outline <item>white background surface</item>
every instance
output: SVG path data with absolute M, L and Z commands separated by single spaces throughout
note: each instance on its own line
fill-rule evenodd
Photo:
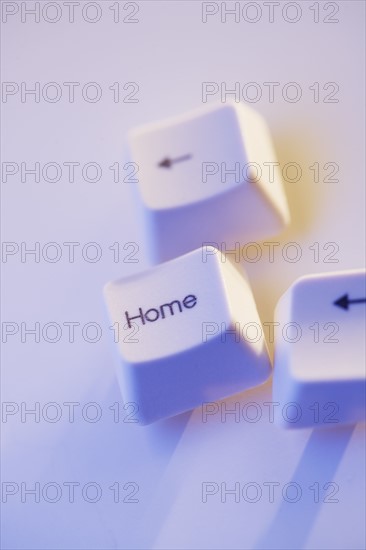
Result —
M 77 330 L 74 344 L 68 342 L 67 331 L 55 344 L 14 335 L 3 348 L 2 401 L 28 404 L 58 402 L 63 418 L 54 423 L 28 415 L 23 423 L 19 413 L 2 422 L 2 481 L 31 485 L 55 482 L 64 488 L 61 499 L 54 504 L 29 496 L 22 503 L 20 492 L 3 505 L 2 543 L 4 548 L 318 548 L 363 548 L 365 544 L 364 519 L 364 427 L 285 432 L 272 425 L 264 411 L 260 422 L 236 421 L 231 414 L 222 423 L 219 414 L 203 424 L 200 410 L 144 428 L 121 421 L 115 424 L 110 406 L 121 400 L 114 369 L 119 362 L 102 299 L 101 288 L 106 281 L 146 268 L 146 250 L 129 183 L 114 183 L 110 165 L 126 161 L 125 134 L 131 127 L 200 106 L 202 82 L 259 83 L 264 96 L 253 105 L 268 118 L 281 165 L 295 161 L 303 167 L 302 181 L 285 185 L 294 223 L 282 237 L 272 264 L 264 247 L 262 261 L 246 264 L 262 320 L 271 321 L 276 300 L 296 277 L 307 273 L 364 267 L 364 57 L 364 2 L 339 2 L 338 23 L 326 24 L 324 3 L 320 3 L 320 23 L 314 23 L 313 2 L 301 2 L 302 16 L 296 24 L 286 22 L 280 12 L 270 24 L 266 7 L 258 23 L 220 21 L 219 15 L 202 24 L 200 2 L 139 2 L 138 24 L 113 23 L 112 2 L 99 2 L 103 16 L 95 25 L 84 21 L 78 8 L 72 24 L 64 5 L 59 23 L 21 21 L 19 12 L 2 25 L 2 80 L 12 83 L 58 82 L 65 93 L 57 103 L 21 101 L 20 94 L 9 96 L 3 106 L 3 162 L 30 163 L 98 162 L 104 174 L 98 183 L 84 182 L 78 170 L 74 183 L 69 183 L 66 170 L 58 183 L 36 182 L 30 175 L 23 184 L 18 174 L 2 184 L 2 240 L 20 243 L 60 243 L 64 254 L 58 263 L 37 262 L 30 255 L 23 264 L 18 253 L 3 264 L 2 320 L 22 323 L 98 322 L 104 331 L 98 344 L 86 343 Z M 259 483 L 264 491 L 258 503 L 235 502 L 232 496 L 223 504 L 218 494 L 202 503 L 202 482 Z M 297 504 L 287 504 L 279 493 L 271 504 L 264 482 L 299 483 L 303 493 Z M 115 103 L 109 87 L 115 83 L 135 82 L 139 84 L 138 104 Z M 338 503 L 315 503 L 309 485 L 333 482 L 339 486 Z M 336 162 L 339 166 L 338 183 L 314 182 L 309 165 Z M 138 503 L 114 503 L 111 484 L 138 483 Z M 334 82 L 340 87 L 334 103 L 315 102 L 309 86 Z M 271 401 L 271 383 L 229 400 L 226 404 Z M 98 82 L 104 94 L 98 103 L 87 103 L 79 93 L 84 83 Z M 79 251 L 84 244 L 95 241 L 104 253 L 97 263 L 84 261 Z M 98 503 L 85 502 L 79 487 L 89 482 L 98 483 L 103 493 Z M 103 413 L 100 421 L 93 424 L 82 419 L 81 408 L 88 402 L 97 402 Z M 297 103 L 286 102 L 279 91 L 287 82 L 299 83 L 303 95 Z M 303 255 L 296 264 L 284 260 L 280 251 L 290 240 L 299 243 Z M 128 252 L 122 246 L 130 241 L 139 244 L 138 263 L 122 262 Z M 325 263 L 323 246 L 331 241 L 337 244 L 336 263 Z M 74 103 L 69 103 L 63 82 L 79 82 Z M 79 242 L 74 264 L 69 262 L 63 242 Z M 66 402 L 78 402 L 73 423 L 68 421 Z M 121 262 L 115 263 L 110 246 L 121 242 Z M 70 504 L 65 482 L 80 483 Z M 265 82 L 280 82 L 270 103 Z M 320 245 L 320 262 L 314 262 L 313 243 Z

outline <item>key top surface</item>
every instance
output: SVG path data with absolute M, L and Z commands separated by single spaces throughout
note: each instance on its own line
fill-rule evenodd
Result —
M 137 130 L 131 134 L 131 142 L 133 157 L 140 167 L 140 191 L 147 206 L 156 209 L 171 208 L 197 202 L 227 191 L 230 188 L 241 183 L 231 173 L 224 182 L 219 172 L 209 177 L 206 186 L 202 181 L 202 162 L 224 162 L 231 167 L 238 161 L 242 166 L 247 162 L 239 122 L 235 108 L 224 104 L 221 108 L 198 110 L 194 113 Z
M 136 276 L 110 283 L 105 287 L 105 295 L 111 318 L 119 327 L 119 349 L 122 356 L 122 364 L 119 374 L 124 400 L 138 404 L 140 423 L 148 423 L 165 416 L 171 416 L 200 405 L 205 401 L 213 401 L 261 383 L 269 376 L 271 369 L 260 321 L 249 283 L 231 262 L 215 248 L 207 247 L 195 251 Z
M 364 269 L 353 271 L 306 276 L 294 283 L 282 297 L 276 309 L 276 329 L 274 376 L 274 400 L 283 403 L 295 402 L 294 417 L 300 416 L 296 422 L 288 422 L 288 426 L 296 427 L 332 423 L 351 423 L 365 420 L 366 369 L 365 362 L 365 325 L 366 277 Z

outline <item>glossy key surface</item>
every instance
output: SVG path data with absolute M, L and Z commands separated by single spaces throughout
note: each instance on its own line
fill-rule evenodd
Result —
M 365 340 L 366 276 L 364 270 L 355 270 L 302 277 L 292 285 L 282 297 L 276 309 L 275 320 L 276 324 L 273 400 L 288 408 L 288 414 L 279 419 L 288 427 L 296 427 L 346 423 L 354 423 L 365 420 L 366 369 L 365 362 Z
M 194 251 L 136 276 L 107 284 L 105 294 L 111 318 L 119 327 L 119 348 L 122 358 L 119 374 L 124 400 L 137 404 L 139 422 L 146 423 L 200 406 L 203 402 L 216 400 L 261 383 L 269 376 L 271 369 L 260 321 L 249 283 L 239 270 L 217 249 L 209 247 Z
M 268 127 L 261 115 L 247 105 L 234 103 L 214 103 L 175 118 L 137 128 L 130 133 L 129 141 L 131 156 L 138 168 L 138 190 L 146 224 L 146 233 L 149 239 L 148 249 L 154 262 L 164 261 L 194 249 L 206 243 L 218 244 L 224 241 L 230 248 L 236 241 L 243 242 L 265 238 L 280 232 L 289 222 L 289 213 L 279 168 Z

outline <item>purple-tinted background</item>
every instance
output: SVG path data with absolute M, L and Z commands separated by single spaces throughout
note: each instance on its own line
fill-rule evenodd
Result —
M 30 248 L 40 242 L 40 262 L 16 252 L 3 263 L 2 321 L 18 324 L 20 330 L 3 345 L 2 400 L 13 403 L 13 415 L 2 417 L 2 481 L 18 484 L 19 491 L 2 504 L 2 543 L 4 548 L 54 549 L 59 548 L 203 548 L 363 548 L 365 544 L 364 517 L 365 460 L 363 427 L 326 430 L 280 431 L 264 415 L 257 423 L 216 415 L 203 422 L 201 410 L 143 428 L 126 421 L 130 410 L 123 410 L 114 368 L 119 362 L 100 291 L 106 281 L 142 270 L 147 266 L 145 241 L 132 199 L 131 184 L 121 181 L 126 175 L 125 134 L 131 127 L 201 106 L 202 82 L 226 83 L 229 90 L 237 83 L 250 94 L 259 89 L 263 96 L 251 104 L 265 115 L 271 128 L 281 165 L 296 161 L 302 168 L 302 181 L 285 184 L 294 223 L 279 239 L 274 262 L 270 261 L 266 247 L 260 262 L 245 262 L 262 320 L 272 321 L 274 305 L 286 287 L 302 274 L 363 267 L 364 261 L 364 14 L 364 2 L 281 2 L 270 23 L 269 7 L 261 2 L 240 2 L 240 22 L 229 16 L 221 23 L 220 12 L 203 23 L 201 1 L 165 1 L 119 2 L 119 22 L 115 22 L 117 2 L 102 1 L 85 8 L 85 1 L 75 6 L 74 23 L 69 22 L 69 10 L 63 1 L 41 13 L 38 24 L 30 14 L 22 23 L 22 4 L 34 8 L 34 2 L 2 2 L 2 9 L 19 11 L 2 19 L 2 80 L 31 88 L 39 81 L 41 92 L 39 104 L 29 94 L 22 103 L 21 92 L 3 97 L 3 163 L 14 162 L 20 170 L 2 183 L 2 240 Z M 224 504 L 218 494 L 202 503 L 202 486 L 204 482 L 234 484 L 257 483 L 264 493 L 257 503 L 235 502 L 231 495 Z M 21 162 L 29 166 L 54 162 L 63 167 L 61 179 L 53 183 L 41 176 L 38 184 L 31 175 L 21 174 Z M 53 322 L 64 328 L 59 341 L 54 343 L 21 334 L 22 321 L 28 328 Z M 253 401 L 260 405 L 271 400 L 271 383 L 226 401 L 227 408 Z M 281 496 L 284 485 L 297 482 L 303 494 L 297 503 L 289 504 Z M 97 343 L 86 342 L 80 329 L 92 321 L 102 328 L 102 336 Z M 30 408 L 56 402 L 58 407 L 44 409 L 38 422 L 29 414 L 22 423 L 21 403 Z M 103 93 L 99 101 L 89 102 L 80 92 L 88 82 L 96 82 Z M 97 163 L 103 173 L 98 182 L 89 182 L 80 169 L 88 162 Z M 289 242 L 296 242 L 302 251 L 298 262 L 285 261 L 282 252 Z M 102 258 L 94 263 L 82 257 L 83 246 L 96 242 Z M 323 503 L 326 482 L 338 484 L 337 502 Z M 63 489 L 59 501 L 51 503 L 55 491 L 42 496 L 42 488 L 52 481 Z M 56 88 L 43 89 L 46 83 L 56 82 L 63 95 L 55 103 L 43 99 L 42 90 L 51 97 Z M 22 481 L 29 488 L 40 482 L 40 503 L 20 490 Z M 286 85 L 293 81 L 302 95 L 296 103 L 286 99 Z M 84 409 L 84 415 L 102 411 L 101 421 L 91 422 L 82 417 L 83 405 L 95 401 L 98 407 Z M 99 502 L 90 502 L 96 493 L 82 494 L 82 488 L 92 481 L 101 491 Z M 62 257 L 53 263 L 41 255 L 57 251 L 43 245 L 57 242 Z M 270 503 L 265 483 L 279 482 L 279 495 Z M 66 82 L 76 82 L 74 103 L 69 102 Z M 76 402 L 74 423 L 69 421 L 66 402 Z M 75 341 L 71 344 L 65 322 L 75 322 Z M 64 162 L 78 162 L 73 183 Z M 79 483 L 71 503 L 65 482 Z M 75 261 L 70 263 L 66 242 L 75 242 Z M 110 166 L 120 162 L 120 181 L 116 183 Z M 127 103 L 126 98 L 137 88 L 130 82 L 138 84 L 137 102 Z M 268 81 L 277 83 L 273 101 L 269 101 Z M 314 502 L 314 484 L 319 483 L 321 503 Z M 320 165 L 319 183 L 314 181 L 314 162 Z M 115 402 L 119 403 L 121 418 L 114 423 Z M 135 490 L 137 502 L 121 502 Z M 61 410 L 61 419 L 51 423 L 50 417 Z M 339 166 L 334 182 L 329 181 L 334 166 Z M 119 484 L 120 502 L 114 502 L 115 488 Z M 120 88 L 119 101 L 115 102 L 116 81 Z M 88 247 L 83 251 L 92 257 L 96 249 Z M 115 257 L 116 241 L 121 255 Z M 94 24 L 86 20 L 101 16 Z

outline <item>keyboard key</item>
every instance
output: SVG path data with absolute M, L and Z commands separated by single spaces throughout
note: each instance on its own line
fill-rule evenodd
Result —
M 282 297 L 276 309 L 275 348 L 273 394 L 273 400 L 281 404 L 280 410 L 287 412 L 278 417 L 286 427 L 323 426 L 344 423 L 354 423 L 365 420 L 366 371 L 365 362 L 365 338 L 366 274 L 365 270 L 355 270 L 302 277 L 292 285 Z
M 272 236 L 282 230 L 289 223 L 289 214 L 280 172 L 268 129 L 264 120 L 256 111 L 244 104 L 219 104 L 205 106 L 186 115 L 138 128 L 131 132 L 129 142 L 132 159 L 138 166 L 138 187 L 143 206 L 149 239 L 149 248 L 154 262 L 162 262 L 199 247 L 204 243 L 211 243 L 218 247 L 223 241 L 232 246 L 237 242 L 248 242 Z
M 107 284 L 105 290 L 106 301 L 114 327 L 119 329 L 118 345 L 122 359 L 119 375 L 124 402 L 133 402 L 138 409 L 137 418 L 141 424 L 151 423 L 157 419 L 174 415 L 201 405 L 205 402 L 212 402 L 264 382 L 272 371 L 260 321 L 249 283 L 243 275 L 223 254 L 213 247 L 204 247 L 138 275 Z

